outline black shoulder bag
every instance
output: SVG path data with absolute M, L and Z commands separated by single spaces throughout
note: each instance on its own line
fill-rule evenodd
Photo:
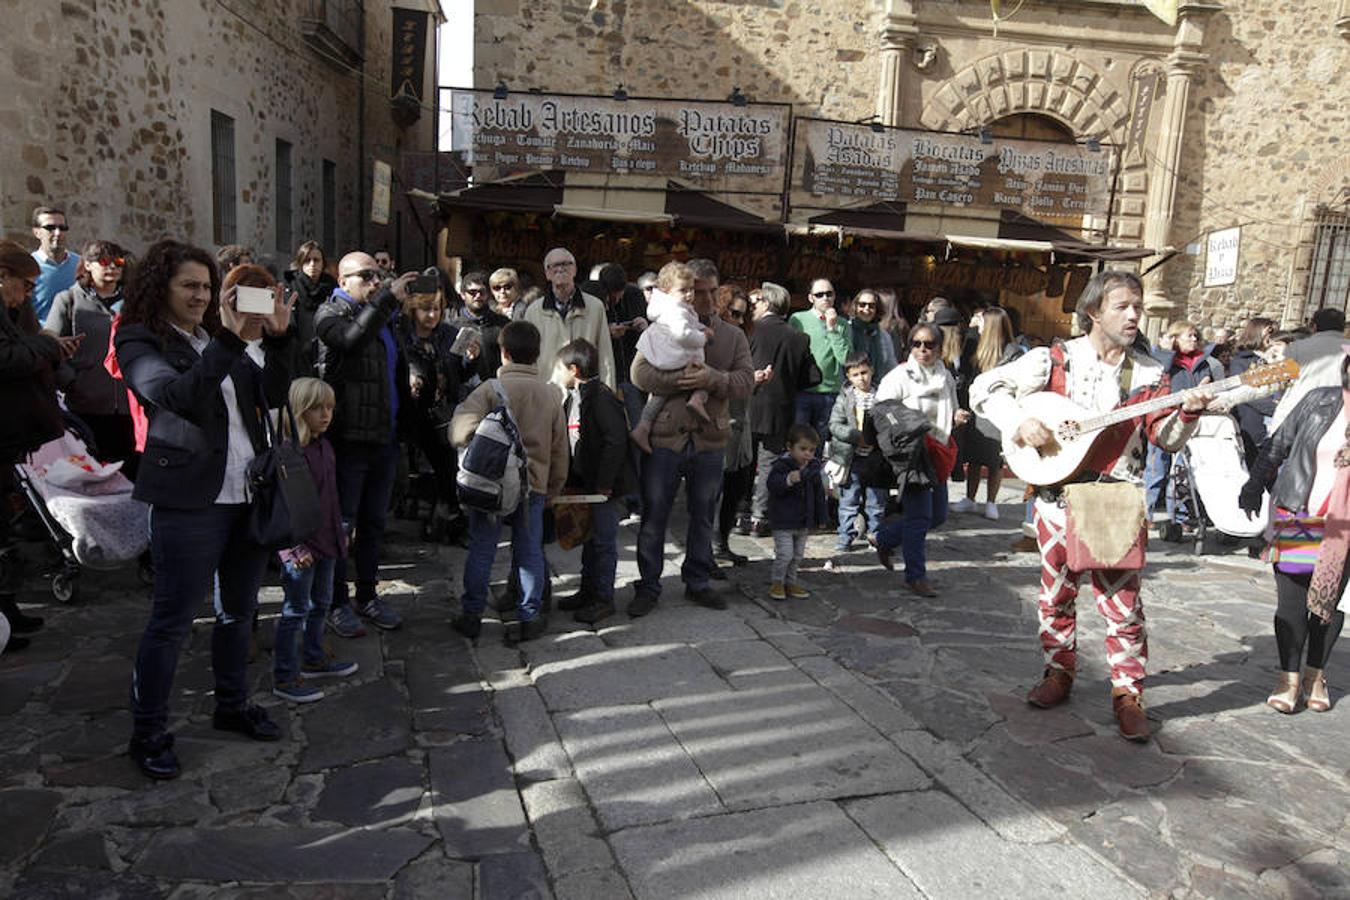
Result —
M 273 424 L 259 385 L 260 410 L 267 447 L 248 464 L 247 477 L 252 495 L 248 535 L 256 543 L 270 550 L 278 550 L 296 546 L 312 536 L 319 529 L 321 518 L 319 500 L 314 480 L 299 445 L 295 416 L 288 401 L 281 407 L 290 424 L 290 438 L 281 438 Z

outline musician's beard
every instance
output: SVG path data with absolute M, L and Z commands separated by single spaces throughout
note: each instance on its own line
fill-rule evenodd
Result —
M 1103 335 L 1108 343 L 1123 349 L 1127 349 L 1132 346 L 1135 341 L 1138 332 L 1130 333 L 1114 333 L 1104 330 Z

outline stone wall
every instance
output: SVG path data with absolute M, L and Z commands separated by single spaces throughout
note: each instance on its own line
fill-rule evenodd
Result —
M 1266 315 L 1292 324 L 1303 320 L 1313 207 L 1339 198 L 1343 210 L 1350 196 L 1342 193 L 1350 181 L 1350 42 L 1336 32 L 1333 5 L 1316 0 L 1229 0 L 1207 25 L 1205 49 L 1211 60 L 1197 73 L 1191 95 L 1174 227 L 1179 241 L 1218 228 L 1243 224 L 1238 279 L 1232 287 L 1203 289 L 1204 254 L 1183 257 L 1169 264 L 1169 294 L 1188 305 L 1192 319 L 1216 324 L 1249 315 Z
M 504 80 L 512 89 L 537 88 L 555 92 L 611 93 L 621 82 L 631 95 L 723 99 L 737 86 L 753 101 L 794 103 L 798 112 L 852 120 L 874 114 L 879 63 L 875 49 L 881 14 L 878 0 L 615 0 L 477 0 L 475 18 L 475 87 L 491 87 Z
M 368 211 L 371 154 L 394 160 L 400 148 L 429 149 L 434 141 L 434 116 L 428 111 L 413 128 L 401 132 L 390 119 L 388 99 L 392 2 L 366 2 L 365 148 L 358 147 L 356 73 L 327 62 L 304 42 L 297 25 L 307 0 L 183 0 L 169 4 L 136 0 L 72 0 L 48 5 L 8 0 L 2 4 L 7 26 L 0 34 L 0 72 L 10 89 L 0 104 L 0 219 L 5 234 L 32 245 L 28 222 L 32 207 L 45 202 L 65 207 L 72 225 L 72 245 L 97 237 L 116 238 L 136 252 L 165 235 L 212 247 L 211 110 L 235 119 L 237 242 L 286 257 L 302 239 L 322 237 L 321 171 L 325 158 L 336 168 L 337 253 L 358 245 Z M 292 144 L 292 233 L 278 244 L 275 220 L 275 140 Z M 367 246 L 387 240 L 383 228 L 371 225 L 364 230 Z M 429 52 L 428 93 L 434 83 L 434 52 Z

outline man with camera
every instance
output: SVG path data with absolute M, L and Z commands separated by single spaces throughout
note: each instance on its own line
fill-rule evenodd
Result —
M 376 260 L 364 252 L 353 252 L 339 262 L 338 288 L 316 313 L 315 330 L 320 343 L 320 370 L 336 392 L 337 406 L 331 433 L 337 459 L 339 501 L 345 527 L 355 529 L 351 555 L 356 564 L 355 610 L 348 594 L 346 560 L 337 560 L 329 625 L 341 637 L 360 637 L 366 633 L 358 614 L 380 629 L 391 630 L 400 627 L 402 618 L 375 595 L 386 514 L 394 484 L 398 453 L 398 422 L 400 409 L 409 403 L 409 373 L 391 320 L 418 276 L 411 272 L 383 285 Z

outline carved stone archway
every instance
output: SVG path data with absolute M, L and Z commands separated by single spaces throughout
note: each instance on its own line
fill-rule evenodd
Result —
M 954 131 L 973 129 L 1010 114 L 1029 112 L 1048 116 L 1066 125 L 1079 139 L 1096 138 L 1123 146 L 1129 118 L 1128 91 L 1123 92 L 1101 72 L 1067 51 L 1048 48 L 1017 48 L 986 56 L 963 68 L 939 87 L 922 111 L 919 122 L 927 129 Z

